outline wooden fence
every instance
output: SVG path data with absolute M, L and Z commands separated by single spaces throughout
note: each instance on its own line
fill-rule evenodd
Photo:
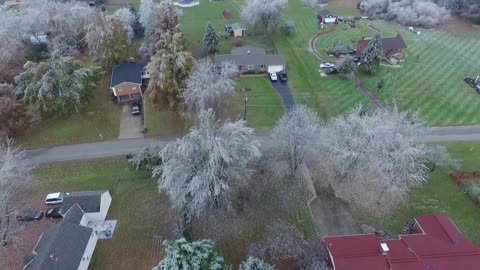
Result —
M 480 208 L 480 200 L 468 192 L 468 188 L 466 184 L 465 185 L 465 180 L 467 180 L 480 179 L 480 171 L 468 172 L 458 171 L 460 172 L 455 172 L 450 174 L 451 177 L 454 182 L 459 186 L 460 190 L 468 196 L 473 202 L 476 206 Z

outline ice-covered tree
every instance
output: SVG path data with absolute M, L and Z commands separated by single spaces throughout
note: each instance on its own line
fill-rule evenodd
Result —
M 249 22 L 252 26 L 260 25 L 264 30 L 265 35 L 268 36 L 272 34 L 275 30 L 280 20 L 281 13 L 286 6 L 288 2 L 287 0 L 247 0 L 241 11 L 241 16 L 245 21 Z
M 29 125 L 30 116 L 27 111 L 27 108 L 17 98 L 14 91 L 14 86 L 7 84 L 0 84 L 0 137 L 13 137 L 20 131 Z
M 372 74 L 376 72 L 381 60 L 383 55 L 383 51 L 382 38 L 380 33 L 376 33 L 369 41 L 367 47 L 362 53 L 360 61 L 360 68 L 364 71 L 368 73 Z
M 155 167 L 160 165 L 162 161 L 159 155 L 160 152 L 162 148 L 161 146 L 150 146 L 143 149 L 138 153 L 134 155 L 131 159 L 128 160 L 129 165 L 131 165 L 134 169 L 138 171 L 141 170 L 145 170 L 151 172 Z
M 314 144 L 318 135 L 321 125 L 321 121 L 317 113 L 314 112 L 304 106 L 300 106 L 290 110 L 287 114 L 282 117 L 273 129 L 271 134 L 272 138 L 273 148 L 276 153 L 277 158 L 281 163 L 280 167 L 287 171 L 286 174 L 290 175 L 294 175 L 300 167 L 303 164 L 308 153 L 312 148 L 312 144 Z
M 226 96 L 231 95 L 235 92 L 235 86 L 238 73 L 238 68 L 232 62 L 223 62 L 220 67 L 216 67 L 210 59 L 205 58 L 198 61 L 194 66 L 192 73 L 188 79 L 186 88 L 182 91 L 181 95 L 187 110 L 194 113 L 198 113 L 203 110 L 213 109 L 217 116 L 221 109 L 222 101 L 224 101 Z
M 180 97 L 180 91 L 185 88 L 189 76 L 191 72 L 194 60 L 192 54 L 186 50 L 186 42 L 181 32 L 172 33 L 168 32 L 164 34 L 159 42 L 163 43 L 152 57 L 150 62 L 147 67 L 150 77 L 146 92 L 152 99 L 154 105 L 166 104 L 172 108 L 176 108 L 181 102 Z
M 10 225 L 12 214 L 9 208 L 9 202 L 15 194 L 33 180 L 31 173 L 31 167 L 26 160 L 24 152 L 15 147 L 13 143 L 13 140 L 4 138 L 0 138 L 0 249 L 6 246 L 10 240 Z
M 323 145 L 322 156 L 321 160 L 324 177 L 318 177 L 319 183 L 330 187 L 338 198 L 342 199 L 355 207 L 364 209 L 376 215 L 384 215 L 389 213 L 406 202 L 411 188 L 422 185 L 427 180 L 428 172 L 426 164 L 429 160 L 428 155 L 428 146 L 416 142 L 426 132 L 423 123 L 416 114 L 401 112 L 396 109 L 367 112 L 361 108 L 357 108 L 347 115 L 333 118 L 323 131 L 319 143 Z
M 445 146 L 441 145 L 432 145 L 427 148 L 426 154 L 425 152 L 426 158 L 430 161 L 431 165 L 431 169 L 429 169 L 433 172 L 436 168 L 437 166 L 442 167 L 450 166 L 451 167 L 457 170 L 460 165 L 460 160 L 456 159 L 455 159 L 449 154 L 448 150 Z
M 341 64 L 339 65 L 338 70 L 339 74 L 346 76 L 349 74 L 354 71 L 355 62 L 354 64 L 353 59 L 351 56 L 347 56 Z
M 134 41 L 135 37 L 134 26 L 136 22 L 136 18 L 134 13 L 132 13 L 130 9 L 126 8 L 119 8 L 121 9 L 117 9 L 113 15 L 121 20 L 127 32 L 129 42 L 131 43 Z
M 123 24 L 122 21 L 115 16 L 102 16 L 100 20 L 93 22 L 88 26 L 88 30 L 86 35 L 86 39 L 89 49 L 90 55 L 103 67 L 109 69 L 114 65 L 119 63 L 129 57 L 129 48 L 128 33 Z
M 239 268 L 239 270 L 274 270 L 275 268 L 271 265 L 257 258 L 253 257 L 250 256 L 246 261 L 242 262 Z
M 235 122 L 228 122 L 222 125 L 215 120 L 215 116 L 212 111 L 204 111 L 199 114 L 198 126 L 192 128 L 188 134 L 174 142 L 168 144 L 160 153 L 162 164 L 154 169 L 153 174 L 158 180 L 159 191 L 164 191 L 169 195 L 173 205 L 181 214 L 178 231 L 188 238 L 191 217 L 201 215 L 208 209 L 220 207 L 227 197 L 227 193 L 231 187 L 243 185 L 252 173 L 251 162 L 260 156 L 259 144 L 254 138 L 253 130 L 245 126 L 245 122 L 241 121 Z
M 70 57 L 63 57 L 57 54 L 53 54 L 47 62 L 28 62 L 24 65 L 25 71 L 14 78 L 17 84 L 16 91 L 23 99 L 24 103 L 33 105 L 34 110 L 45 116 L 58 115 L 66 114 L 78 110 L 81 106 L 87 102 L 89 90 L 95 87 L 97 81 L 98 67 L 88 68 L 83 66 L 77 61 Z
M 147 39 L 152 30 L 153 24 L 155 20 L 154 12 L 155 6 L 154 1 L 152 0 L 141 0 L 140 2 L 139 15 L 139 20 L 140 24 L 143 26 L 145 33 L 145 37 L 146 35 Z
M 214 247 L 214 242 L 210 240 L 201 240 L 189 242 L 183 238 L 178 240 L 177 240 L 170 244 L 168 241 L 164 241 L 163 244 L 165 254 L 165 258 L 160 262 L 158 266 L 153 268 L 152 270 L 224 270 L 229 270 L 232 268 L 225 264 L 224 259 L 215 252 Z
M 206 31 L 204 36 L 203 45 L 204 50 L 210 54 L 213 54 L 217 52 L 220 46 L 219 42 L 220 40 L 214 28 L 210 22 L 207 23 Z

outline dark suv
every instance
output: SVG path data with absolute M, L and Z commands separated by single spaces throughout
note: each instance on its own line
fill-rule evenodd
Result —
M 288 78 L 287 73 L 285 71 L 281 71 L 279 74 L 280 80 L 283 82 L 287 82 Z

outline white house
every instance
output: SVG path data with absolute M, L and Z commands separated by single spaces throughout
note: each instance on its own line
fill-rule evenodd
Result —
M 26 257 L 24 270 L 87 270 L 95 249 L 99 236 L 99 231 L 94 227 L 90 226 L 89 222 L 100 222 L 104 221 L 110 207 L 112 198 L 108 191 L 87 191 L 83 192 L 75 192 L 71 193 L 64 198 L 64 202 L 62 208 L 63 221 L 52 226 L 40 236 L 39 240 L 33 251 L 31 256 Z

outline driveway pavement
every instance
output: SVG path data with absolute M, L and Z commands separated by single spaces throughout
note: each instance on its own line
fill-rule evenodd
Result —
M 295 102 L 290 90 L 288 84 L 279 80 L 275 82 L 271 81 L 272 85 L 277 91 L 280 95 L 287 110 L 289 110 L 295 106 Z
M 320 237 L 341 235 L 362 234 L 361 230 L 351 214 L 350 209 L 345 203 L 336 198 L 332 195 L 324 192 L 319 192 L 314 200 L 310 204 L 310 206 L 316 227 Z
M 142 138 L 143 138 L 143 133 L 141 132 L 143 129 L 142 116 L 139 115 L 134 117 L 131 113 L 131 105 L 121 105 L 120 112 L 120 124 L 119 135 L 118 139 Z

